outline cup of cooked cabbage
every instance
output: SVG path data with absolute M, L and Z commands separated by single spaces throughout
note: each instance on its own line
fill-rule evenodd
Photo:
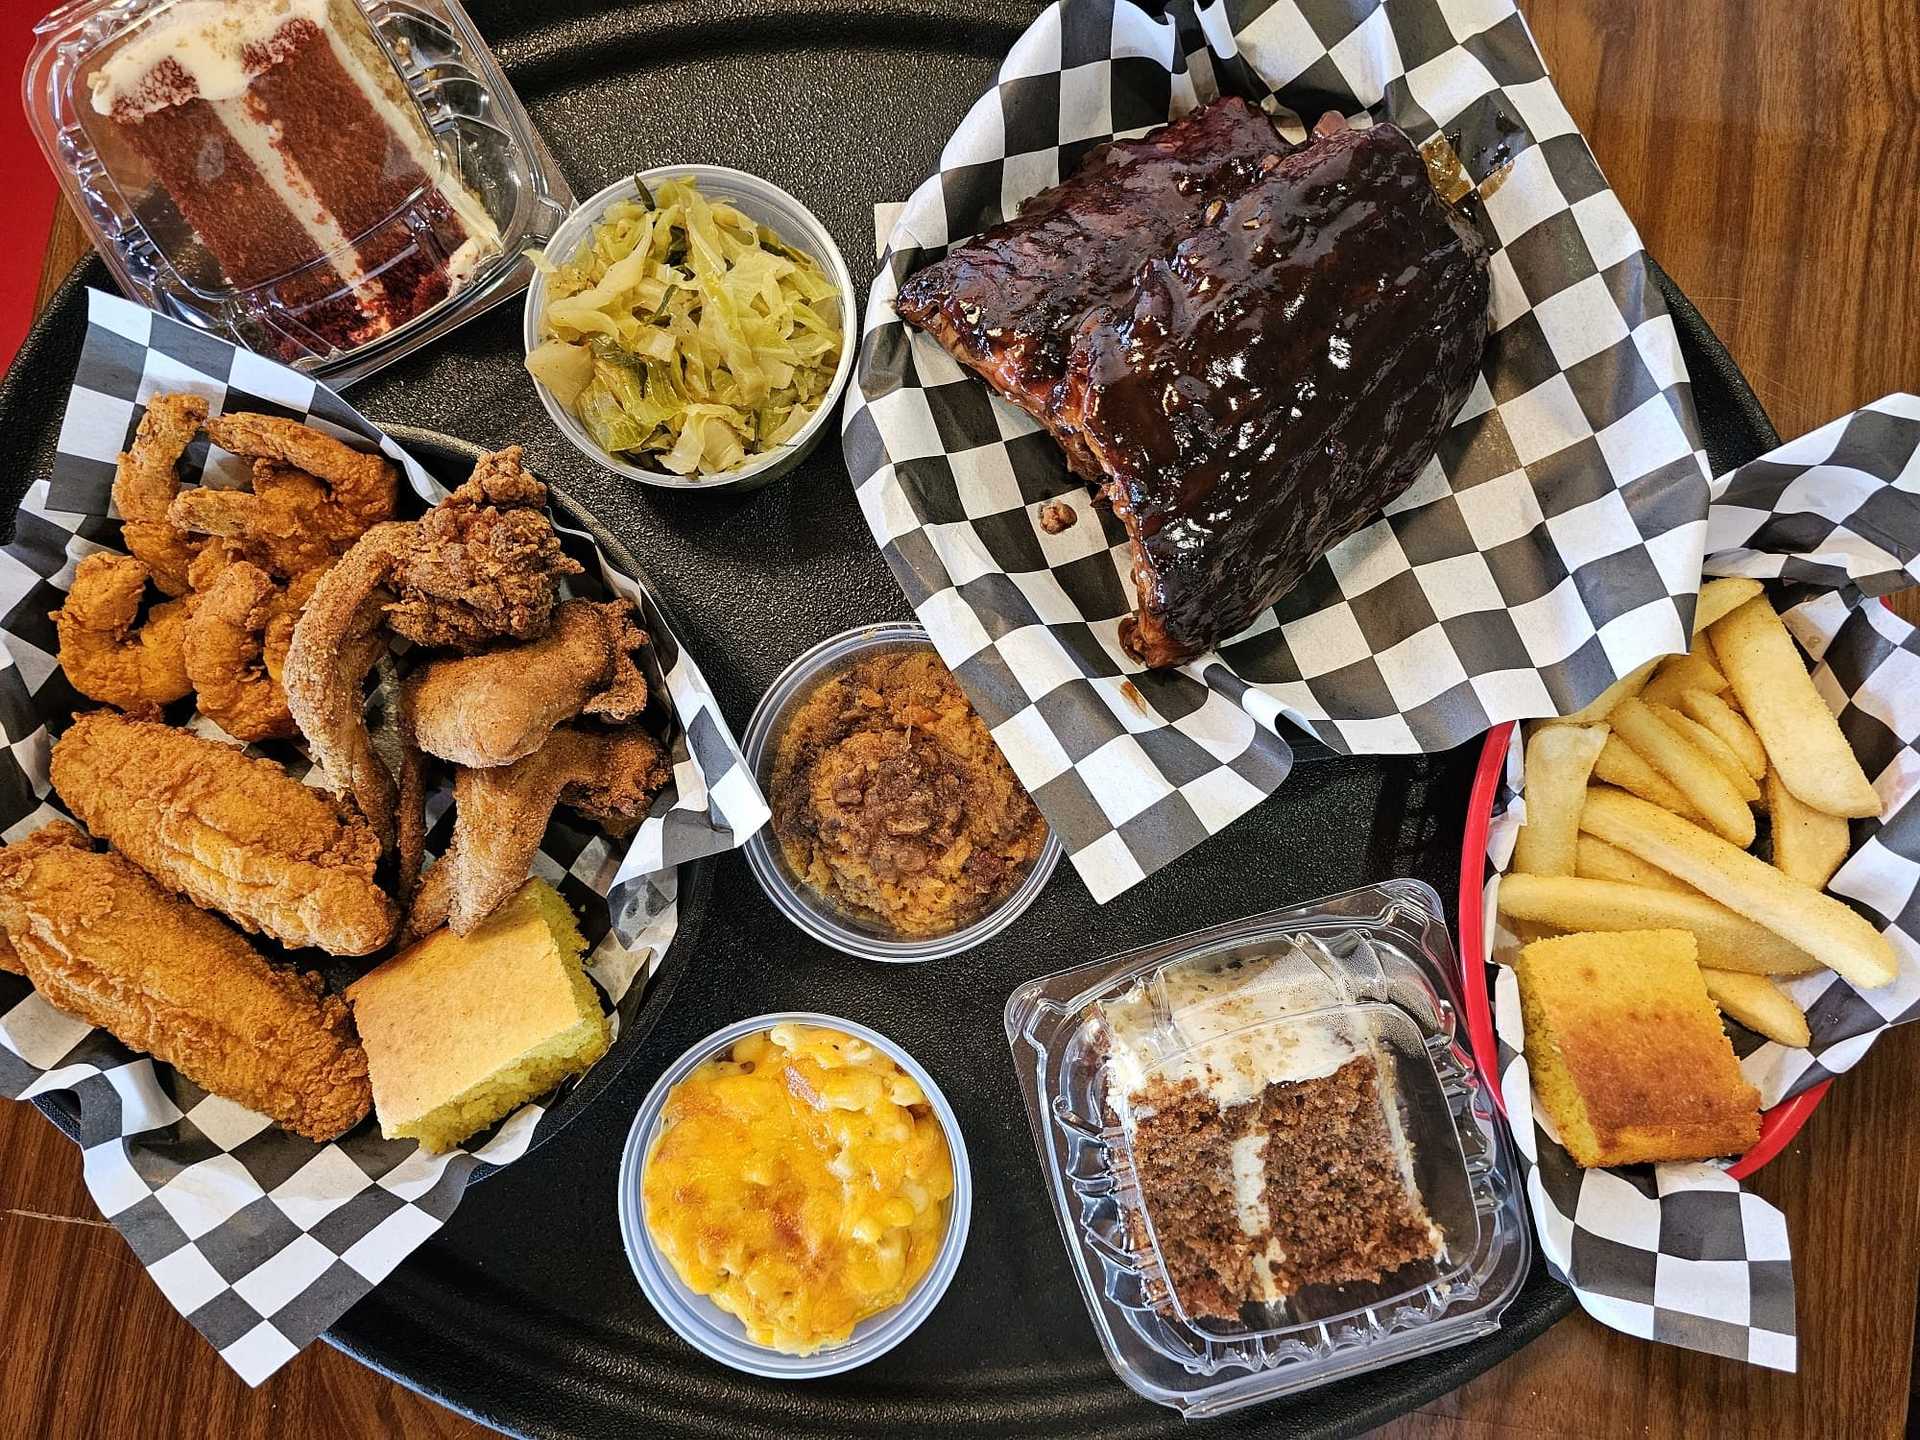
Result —
M 851 370 L 855 323 L 851 280 L 838 246 L 815 216 L 789 193 L 756 176 L 719 166 L 689 165 L 650 170 L 611 185 L 580 205 L 534 259 L 524 318 L 527 369 L 553 422 L 582 452 L 618 474 L 650 484 L 682 489 L 751 489 L 792 470 L 826 432 Z
M 952 1109 L 929 1074 L 900 1047 L 864 1026 L 834 1017 L 796 1012 L 745 1019 L 712 1035 L 682 1056 L 650 1091 L 630 1134 L 621 1167 L 619 1213 L 628 1256 L 647 1299 L 674 1330 L 703 1353 L 749 1373 L 777 1379 L 835 1375 L 868 1362 L 904 1340 L 937 1305 L 958 1265 L 970 1219 L 971 1180 L 964 1143 Z

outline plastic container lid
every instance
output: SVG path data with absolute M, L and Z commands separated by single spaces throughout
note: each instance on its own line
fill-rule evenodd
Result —
M 640 181 L 652 189 L 673 178 L 690 178 L 707 199 L 727 202 L 753 220 L 771 229 L 784 243 L 815 258 L 837 288 L 842 341 L 837 369 L 815 413 L 790 442 L 750 457 L 742 466 L 719 475 L 683 475 L 645 468 L 603 451 L 543 383 L 534 382 L 542 404 L 558 429 L 584 455 L 614 473 L 652 485 L 683 490 L 750 490 L 768 483 L 797 467 L 827 433 L 850 376 L 858 337 L 852 280 L 841 252 L 829 231 L 804 204 L 780 187 L 751 173 L 714 165 L 690 164 L 657 167 L 614 183 L 584 201 L 554 233 L 546 248 L 552 263 L 563 264 L 579 249 L 610 205 L 638 196 Z M 546 305 L 547 275 L 536 272 L 526 295 L 522 340 L 528 354 L 542 342 L 541 317 Z
M 716 1032 L 687 1050 L 658 1080 L 646 1098 L 632 1126 L 622 1158 L 617 1202 L 622 1236 L 632 1268 L 649 1303 L 680 1336 L 708 1356 L 749 1374 L 776 1379 L 809 1379 L 843 1373 L 879 1357 L 909 1336 L 939 1303 L 956 1271 L 969 1233 L 973 1182 L 966 1148 L 955 1112 L 929 1073 L 903 1049 L 871 1028 L 837 1017 L 807 1012 L 783 1012 L 744 1019 Z M 847 1342 L 805 1357 L 786 1354 L 749 1341 L 743 1323 L 688 1287 L 658 1251 L 646 1226 L 642 1171 L 658 1132 L 668 1093 L 702 1063 L 721 1054 L 743 1037 L 785 1022 L 832 1028 L 864 1039 L 896 1062 L 920 1087 L 941 1124 L 949 1149 L 954 1179 L 942 1249 L 924 1276 L 900 1303 L 858 1323 Z
M 1372 1370 L 1489 1333 L 1523 1282 L 1532 1251 L 1508 1139 L 1456 1034 L 1457 980 L 1438 895 L 1419 881 L 1398 880 L 1135 950 L 1029 982 L 1009 997 L 1004 1020 L 1057 1218 L 1099 1338 L 1116 1373 L 1141 1396 L 1195 1417 L 1216 1414 Z M 1275 1080 L 1314 1081 L 1368 1058 L 1384 1132 L 1359 1110 L 1347 1137 L 1390 1156 L 1438 1233 L 1435 1253 L 1410 1260 L 1377 1281 L 1307 1286 L 1223 1320 L 1188 1305 L 1165 1260 L 1164 1240 L 1185 1218 L 1161 1213 L 1136 1174 L 1133 1135 L 1153 1124 L 1151 1101 L 1168 1102 L 1151 1082 L 1193 1080 L 1223 1111 L 1247 1104 Z M 1150 1106 L 1129 1117 L 1129 1097 L 1150 1091 Z
M 974 922 L 945 935 L 923 939 L 902 939 L 834 904 L 790 872 L 770 826 L 763 826 L 744 846 L 750 868 L 778 909 L 803 931 L 840 951 L 870 960 L 899 963 L 928 961 L 961 953 L 1000 933 L 1031 905 L 1048 882 L 1064 850 L 1050 826 L 1044 847 L 1020 885 Z M 775 740 L 791 711 L 821 678 L 859 655 L 906 647 L 933 648 L 925 628 L 912 622 L 892 622 L 855 628 L 824 640 L 795 659 L 771 686 L 751 717 L 743 744 L 744 755 L 763 794 L 770 794 Z
M 237 5 L 198 0 L 78 0 L 43 19 L 24 77 L 25 107 L 46 155 L 120 285 L 150 307 L 342 385 L 371 373 L 521 289 L 531 271 L 522 251 L 545 240 L 572 204 L 571 192 L 459 0 L 412 0 L 404 6 L 323 0 Z

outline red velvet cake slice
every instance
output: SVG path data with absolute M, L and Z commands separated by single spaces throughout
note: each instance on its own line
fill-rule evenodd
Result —
M 483 201 L 445 168 L 414 101 L 353 0 L 185 0 L 157 13 L 108 50 L 87 76 L 95 111 L 111 118 L 237 291 L 273 285 L 275 302 L 328 347 L 352 348 L 404 324 L 455 290 L 501 242 Z

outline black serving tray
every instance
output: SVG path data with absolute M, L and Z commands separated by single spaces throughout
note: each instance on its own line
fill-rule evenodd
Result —
M 469 1191 L 450 1224 L 333 1329 L 332 1343 L 420 1391 L 500 1428 L 537 1436 L 1097 1436 L 1104 1440 L 1182 1433 L 1179 1417 L 1138 1399 L 1112 1375 L 1097 1345 L 1051 1215 L 999 1020 L 1006 993 L 1026 978 L 1115 950 L 1395 875 L 1414 875 L 1452 897 L 1477 742 L 1445 755 L 1345 759 L 1303 743 L 1297 771 L 1278 794 L 1229 830 L 1102 908 L 1067 866 L 1011 930 L 969 954 L 917 967 L 863 964 L 808 941 L 777 915 L 736 853 L 720 858 L 697 950 L 653 1033 L 581 1118 L 528 1159 Z M 746 1377 L 700 1357 L 653 1315 L 631 1275 L 619 1239 L 613 1196 L 622 1142 L 645 1090 L 683 1048 L 738 1017 L 800 1007 L 875 1025 L 929 1067 L 961 1114 L 977 1190 L 969 1248 L 947 1297 L 916 1335 L 873 1365 L 836 1378 L 782 1385 Z M 703 161 L 756 171 L 795 193 L 833 230 L 863 295 L 875 269 L 872 205 L 907 198 L 1038 6 L 997 0 L 726 0 L 631 4 L 502 3 L 469 4 L 578 194 L 650 165 Z M 629 546 L 672 607 L 736 731 L 791 656 L 847 626 L 910 614 L 872 543 L 831 437 L 797 473 L 746 497 L 662 494 L 596 470 L 552 429 L 520 367 L 520 306 L 510 303 L 355 388 L 350 397 L 377 421 L 426 427 L 493 446 L 522 441 L 537 469 Z M 1539 1264 L 1494 1337 L 1204 1424 L 1209 1435 L 1337 1436 L 1362 1432 L 1458 1386 L 1533 1339 L 1574 1307 Z M 0 387 L 11 493 L 45 470 L 85 324 L 83 286 L 108 284 L 103 266 L 89 261 L 67 282 Z M 1751 391 L 1700 316 L 1656 269 L 1676 321 L 1716 471 L 1750 459 L 1778 440 Z

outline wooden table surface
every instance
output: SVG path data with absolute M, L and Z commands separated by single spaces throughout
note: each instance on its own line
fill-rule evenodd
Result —
M 1920 386 L 1920 41 L 1912 0 L 1534 0 L 1523 5 L 1563 96 L 1648 245 L 1727 343 L 1785 438 L 1891 391 Z M 1789 1377 L 1617 1335 L 1577 1315 L 1480 1380 L 1377 1433 L 1398 1440 L 1516 1436 L 1701 1437 L 1901 1434 L 1909 1405 L 1920 1258 L 1920 1131 L 1910 1113 L 1920 1069 L 1920 1026 L 1888 1037 L 1833 1092 L 1794 1145 L 1752 1184 L 1788 1216 L 1799 1296 L 1800 1373 Z M 256 1391 L 244 1386 L 161 1297 L 84 1191 L 79 1154 L 27 1105 L 0 1107 L 0 1437 L 468 1436 L 489 1433 L 317 1344 Z M 45 294 L 85 248 L 77 223 L 63 212 L 48 241 Z M 1895 607 L 1920 620 L 1920 598 L 1909 592 Z

